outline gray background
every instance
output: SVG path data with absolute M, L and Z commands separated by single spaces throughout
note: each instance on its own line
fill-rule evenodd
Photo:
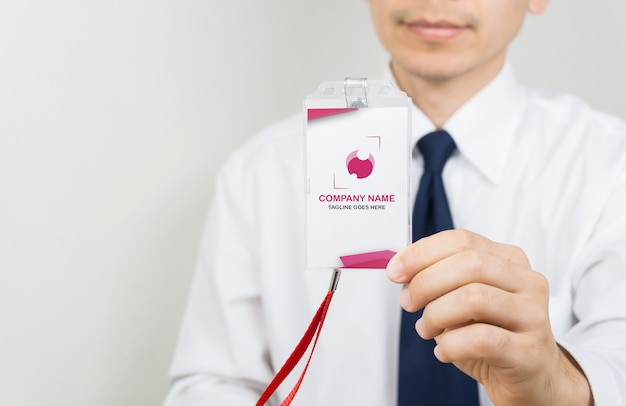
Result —
M 264 126 L 300 109 L 302 97 L 324 80 L 340 80 L 347 76 L 379 77 L 387 60 L 372 31 L 366 3 L 358 0 L 172 1 L 123 0 L 101 1 L 68 0 L 5 0 L 0 3 L 0 405 L 152 405 L 161 403 L 167 389 L 166 376 L 193 269 L 199 237 L 212 192 L 215 172 L 228 153 Z M 622 28 L 626 13 L 625 0 L 554 0 L 543 17 L 532 17 L 513 48 L 512 60 L 519 79 L 537 86 L 576 93 L 596 107 L 626 118 L 626 34 Z

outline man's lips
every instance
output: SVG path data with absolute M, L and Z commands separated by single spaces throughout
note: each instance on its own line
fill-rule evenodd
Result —
M 410 31 L 419 36 L 428 40 L 438 41 L 450 39 L 460 34 L 470 27 L 467 26 L 453 23 L 446 21 L 437 21 L 433 22 L 425 20 L 417 20 L 419 21 L 405 22 L 404 24 Z

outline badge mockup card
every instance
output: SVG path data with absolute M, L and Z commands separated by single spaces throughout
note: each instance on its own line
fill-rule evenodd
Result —
M 305 100 L 306 176 L 306 268 L 311 269 L 383 269 L 391 257 L 410 242 L 410 193 L 409 168 L 410 98 L 387 82 L 376 81 L 365 83 L 353 93 L 343 82 L 327 82 Z

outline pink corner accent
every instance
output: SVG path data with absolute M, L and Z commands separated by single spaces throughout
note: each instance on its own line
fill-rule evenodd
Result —
M 345 269 L 346 268 L 358 268 L 381 269 L 385 269 L 390 259 L 397 253 L 389 250 L 384 250 L 380 251 L 343 256 L 340 257 Z
M 358 110 L 358 108 L 320 108 L 316 109 L 307 109 L 307 119 L 312 120 L 329 116 Z

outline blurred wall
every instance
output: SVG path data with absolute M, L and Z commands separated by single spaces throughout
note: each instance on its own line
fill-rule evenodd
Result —
M 379 77 L 387 60 L 370 27 L 367 3 L 359 1 L 318 0 L 314 1 L 272 0 L 253 2 L 134 0 L 3 0 L 0 4 L 0 405 L 34 406 L 44 404 L 69 406 L 148 405 L 160 404 L 167 390 L 166 377 L 195 261 L 197 247 L 217 168 L 234 148 L 264 126 L 300 109 L 302 97 L 324 80 L 339 80 L 347 76 Z M 626 118 L 626 34 L 621 27 L 626 14 L 625 0 L 554 0 L 545 16 L 531 19 L 512 49 L 512 58 L 518 77 L 531 84 L 580 94 L 593 105 Z

